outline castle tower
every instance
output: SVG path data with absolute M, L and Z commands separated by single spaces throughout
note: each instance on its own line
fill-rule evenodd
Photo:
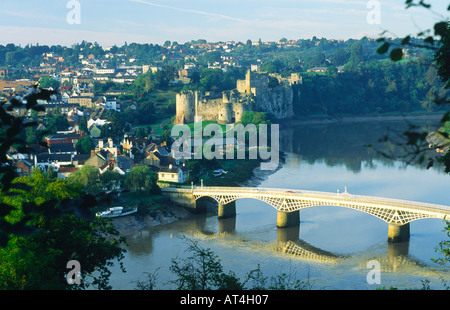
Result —
M 230 99 L 224 91 L 222 98 L 222 103 L 220 103 L 219 108 L 219 115 L 218 122 L 220 123 L 227 124 L 231 122 L 232 121 L 232 117 L 233 105 L 230 101 Z
M 191 123 L 195 121 L 196 109 L 196 104 L 198 96 L 197 92 L 190 91 L 186 91 L 176 95 L 176 118 L 175 123 L 180 124 Z

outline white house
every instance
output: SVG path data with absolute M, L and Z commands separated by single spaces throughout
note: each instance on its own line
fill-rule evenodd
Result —
M 109 123 L 109 121 L 102 119 L 98 118 L 96 119 L 92 119 L 92 118 L 87 121 L 87 127 L 89 128 L 93 125 L 95 124 L 97 127 L 100 127 L 106 124 L 107 123 Z
M 115 68 L 96 68 L 95 70 L 95 74 L 114 74 L 115 72 Z
M 188 174 L 187 169 L 184 167 L 174 167 L 170 164 L 169 167 L 161 167 L 158 173 L 158 180 L 160 181 L 164 181 L 178 183 L 183 183 L 186 181 Z

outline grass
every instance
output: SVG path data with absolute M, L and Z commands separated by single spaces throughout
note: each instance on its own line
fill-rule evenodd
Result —
M 246 181 L 253 177 L 253 170 L 260 164 L 260 160 L 255 160 L 246 158 L 248 159 L 219 160 L 222 169 L 228 172 L 227 174 L 222 174 L 222 176 L 216 177 L 213 175 L 213 171 L 208 171 L 208 174 L 200 176 L 200 179 L 203 179 L 204 186 L 238 186 L 238 184 Z

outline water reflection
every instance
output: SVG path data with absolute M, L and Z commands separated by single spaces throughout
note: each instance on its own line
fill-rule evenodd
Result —
M 341 123 L 337 123 L 318 125 L 299 126 L 287 128 L 283 128 L 280 133 L 280 149 L 285 152 L 299 155 L 298 158 L 310 164 L 322 162 L 329 166 L 343 165 L 350 171 L 357 173 L 361 171 L 362 167 L 369 168 L 375 168 L 374 160 L 382 161 L 384 165 L 389 166 L 394 165 L 394 161 L 381 155 L 379 151 L 386 152 L 395 156 L 400 157 L 404 153 L 402 149 L 389 142 L 384 142 L 380 143 L 378 140 L 388 133 L 390 137 L 400 136 L 404 131 L 409 129 L 410 124 L 405 121 L 390 121 L 392 122 Z M 438 129 L 439 121 L 416 121 L 411 123 L 418 127 L 417 131 L 432 131 Z M 291 161 L 290 164 L 294 166 L 300 164 L 300 162 Z M 372 144 L 372 148 L 367 146 Z M 427 165 L 423 164 L 424 169 Z
M 284 228 L 276 228 L 276 240 L 265 240 L 272 252 L 276 255 L 288 256 L 292 258 L 308 261 L 337 264 L 362 254 L 363 253 L 357 253 L 353 255 L 344 255 L 331 252 L 313 245 L 302 239 L 300 235 L 301 223 L 299 226 Z M 256 245 L 259 241 L 250 240 L 245 236 L 237 236 L 236 225 L 236 217 L 232 217 L 224 219 L 217 219 L 217 231 L 214 231 L 212 227 L 208 226 L 207 220 L 215 217 L 215 215 L 202 214 L 198 214 L 187 220 L 183 221 L 182 233 L 192 237 L 195 236 L 213 237 L 216 241 L 220 239 L 226 242 L 230 236 L 236 236 L 241 240 L 246 240 L 249 244 L 253 243 Z M 409 256 L 409 242 L 404 242 L 400 243 L 386 243 L 387 246 L 384 252 L 375 257 L 370 258 L 380 262 L 383 271 L 392 271 L 416 268 L 423 266 L 420 262 Z M 134 256 L 142 256 L 151 254 L 154 250 L 153 245 L 153 239 L 157 234 L 159 228 L 149 228 L 140 230 L 128 235 L 127 238 L 128 245 L 127 249 L 130 254 Z
M 236 217 L 232 217 L 228 218 L 224 218 L 218 219 L 218 228 L 219 234 L 235 234 L 236 230 Z

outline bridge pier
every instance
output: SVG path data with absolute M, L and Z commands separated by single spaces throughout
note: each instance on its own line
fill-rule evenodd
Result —
M 231 218 L 226 218 L 218 219 L 218 230 L 220 234 L 224 234 L 225 233 L 230 234 L 234 234 L 236 230 L 236 217 L 229 217 Z
M 277 227 L 280 228 L 284 228 L 298 226 L 300 223 L 300 214 L 299 210 L 290 212 L 278 211 L 277 214 Z
M 232 217 L 236 216 L 236 206 L 235 201 L 231 201 L 233 202 L 226 204 L 219 203 L 218 206 L 218 217 L 219 219 L 223 219 Z
M 299 240 L 300 232 L 300 226 L 296 226 L 292 227 L 282 228 L 277 228 L 277 241 L 283 243 L 287 243 L 285 242 L 291 241 L 295 242 Z
M 388 242 L 394 243 L 405 242 L 403 241 L 408 241 L 410 237 L 410 223 L 409 223 L 402 225 L 393 223 L 389 223 L 388 234 Z
M 387 245 L 388 253 L 388 257 L 394 259 L 397 257 L 402 256 L 406 257 L 409 253 L 409 241 L 404 241 L 406 242 L 394 243 L 389 242 Z

